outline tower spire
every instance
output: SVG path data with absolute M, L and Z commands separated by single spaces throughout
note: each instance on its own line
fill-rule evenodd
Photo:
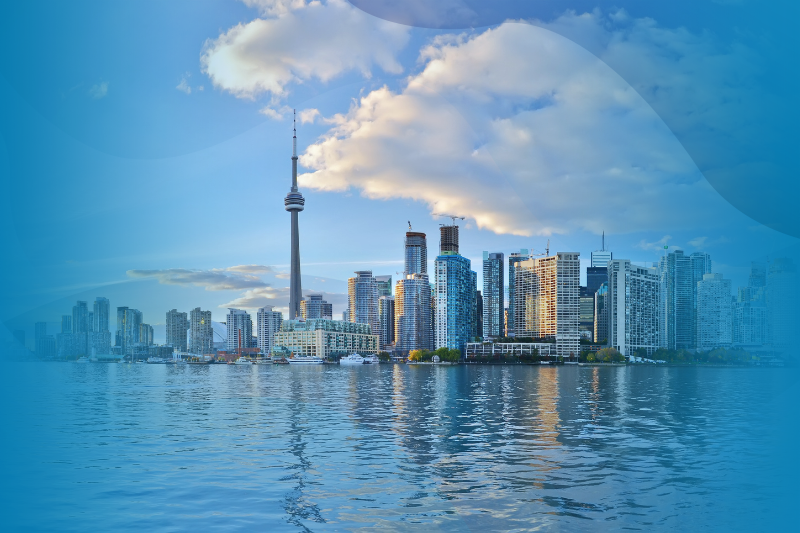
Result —
M 601 250 L 604 251 L 605 251 L 604 236 L 604 230 L 602 233 L 602 246 Z
M 299 232 L 298 215 L 304 208 L 304 199 L 297 186 L 297 168 L 296 135 L 296 111 L 293 110 L 292 170 L 292 184 L 290 192 L 285 199 L 285 209 L 291 213 L 291 243 L 290 284 L 289 319 L 293 320 L 300 316 L 300 302 L 302 298 L 302 293 L 300 271 L 299 242 Z

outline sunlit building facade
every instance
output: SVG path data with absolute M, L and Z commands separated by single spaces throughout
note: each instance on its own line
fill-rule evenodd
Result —
M 280 330 L 275 334 L 274 341 L 273 355 L 282 355 L 286 357 L 308 357 L 335 358 L 353 353 L 366 354 L 376 354 L 379 350 L 379 335 L 373 334 L 369 324 L 321 319 L 313 319 L 308 321 L 296 320 L 284 321 Z
M 661 328 L 660 311 L 660 282 L 658 269 L 634 265 L 628 260 L 616 259 L 608 263 L 608 300 L 607 304 L 608 320 L 608 344 L 627 356 L 635 355 L 638 350 L 643 349 L 650 356 L 661 346 L 660 335 Z

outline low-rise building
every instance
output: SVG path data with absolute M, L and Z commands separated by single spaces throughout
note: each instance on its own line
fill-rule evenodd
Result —
M 466 359 L 471 359 L 479 357 L 509 357 L 532 356 L 536 355 L 543 358 L 547 358 L 555 360 L 558 356 L 557 343 L 466 343 Z
M 274 340 L 273 355 L 331 358 L 353 353 L 366 354 L 377 354 L 379 350 L 379 335 L 373 333 L 369 324 L 322 319 L 315 319 L 307 321 L 297 320 L 284 321 L 279 332 L 275 334 Z

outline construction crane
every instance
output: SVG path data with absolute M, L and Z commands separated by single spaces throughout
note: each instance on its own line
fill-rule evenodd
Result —
M 544 254 L 540 253 L 534 253 L 534 251 L 532 248 L 530 254 L 531 256 L 548 257 L 549 255 L 549 250 L 550 240 L 548 239 L 546 247 L 546 250 Z
M 461 216 L 447 214 L 435 213 L 434 212 L 433 216 L 440 216 L 447 217 L 452 219 L 452 225 L 455 225 L 455 221 L 458 219 L 459 220 L 465 220 L 465 217 Z M 439 225 L 443 225 L 445 224 L 441 224 Z

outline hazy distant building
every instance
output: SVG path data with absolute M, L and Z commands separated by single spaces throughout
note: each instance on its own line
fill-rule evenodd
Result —
M 378 310 L 378 290 L 376 280 L 372 275 L 372 271 L 355 271 L 356 276 L 348 278 L 348 300 L 349 318 L 351 322 L 370 324 L 372 331 L 377 333 L 380 329 L 379 325 Z
M 61 320 L 61 333 L 63 334 L 72 333 L 72 315 L 62 315 Z
M 309 294 L 306 298 L 302 300 L 300 304 L 301 308 L 301 317 L 306 320 L 322 318 L 323 319 L 332 319 L 333 313 L 331 304 L 324 300 L 322 294 Z
M 34 351 L 38 357 L 49 359 L 55 357 L 57 353 L 56 337 L 47 334 L 47 322 L 36 322 L 34 328 Z
M 579 356 L 579 291 L 580 269 L 579 253 L 560 252 L 553 256 L 529 259 L 515 264 L 515 305 L 514 328 L 516 337 L 552 338 L 556 341 L 558 354 L 566 358 Z
M 732 344 L 733 336 L 731 281 L 723 278 L 722 273 L 703 274 L 703 279 L 697 283 L 697 349 L 705 351 L 720 347 L 727 347 Z
M 504 275 L 504 255 L 500 253 L 491 253 L 483 251 L 483 290 L 481 294 L 483 302 L 482 330 L 480 334 L 485 338 L 503 336 L 505 331 L 504 314 L 505 307 L 504 294 L 505 290 Z
M 91 348 L 95 355 L 105 355 L 111 353 L 110 313 L 110 304 L 109 300 L 103 297 L 97 297 L 93 305 L 93 312 L 90 313 L 92 320 L 91 343 Z
M 255 344 L 252 333 L 252 320 L 250 314 L 243 310 L 230 308 L 226 319 L 227 333 L 227 351 L 231 352 L 235 352 L 241 348 L 254 348 Z
M 395 343 L 395 299 L 391 296 L 379 296 L 379 307 L 378 311 L 379 317 L 379 327 L 380 347 L 382 350 Z
M 179 312 L 175 309 L 166 312 L 166 344 L 173 347 L 174 351 L 179 352 L 187 352 L 187 336 L 190 326 L 186 312 Z M 193 352 L 196 353 L 210 353 L 208 352 Z
M 662 331 L 661 336 L 666 348 L 673 350 L 694 348 L 696 331 L 695 323 L 695 305 L 696 284 L 695 275 L 690 257 L 685 255 L 682 250 L 676 250 L 665 255 L 659 263 L 660 281 Z M 613 287 L 609 283 L 609 291 Z
M 198 306 L 190 311 L 189 326 L 189 339 L 188 350 L 190 353 L 203 355 L 214 353 L 214 348 L 212 316 L 211 311 L 204 311 Z
M 766 282 L 767 294 L 767 311 L 769 334 L 772 346 L 777 352 L 786 351 L 794 346 L 798 327 L 798 284 L 796 267 L 790 258 L 778 258 L 769 265 Z
M 152 326 L 144 323 L 140 323 L 139 326 L 138 340 L 138 344 L 145 346 L 149 346 L 153 345 L 154 341 L 154 331 Z
M 608 264 L 608 344 L 627 356 L 635 355 L 638 350 L 642 349 L 650 356 L 661 346 L 660 335 L 661 326 L 660 315 L 660 283 L 658 269 L 635 266 L 628 260 L 611 260 Z
M 530 259 L 530 255 L 528 249 L 521 249 L 520 252 L 510 253 L 508 260 L 508 305 L 505 319 L 506 331 L 506 336 L 514 336 L 515 304 L 515 265 L 520 262 Z
M 77 353 L 84 354 L 89 354 L 89 330 L 90 332 L 88 306 L 86 301 L 78 301 L 72 309 L 72 326 L 73 342 Z
M 747 286 L 738 288 L 737 294 L 733 307 L 733 344 L 740 347 L 756 347 L 765 345 L 769 343 L 768 332 L 767 294 L 766 283 L 766 266 L 762 263 L 752 262 Z

